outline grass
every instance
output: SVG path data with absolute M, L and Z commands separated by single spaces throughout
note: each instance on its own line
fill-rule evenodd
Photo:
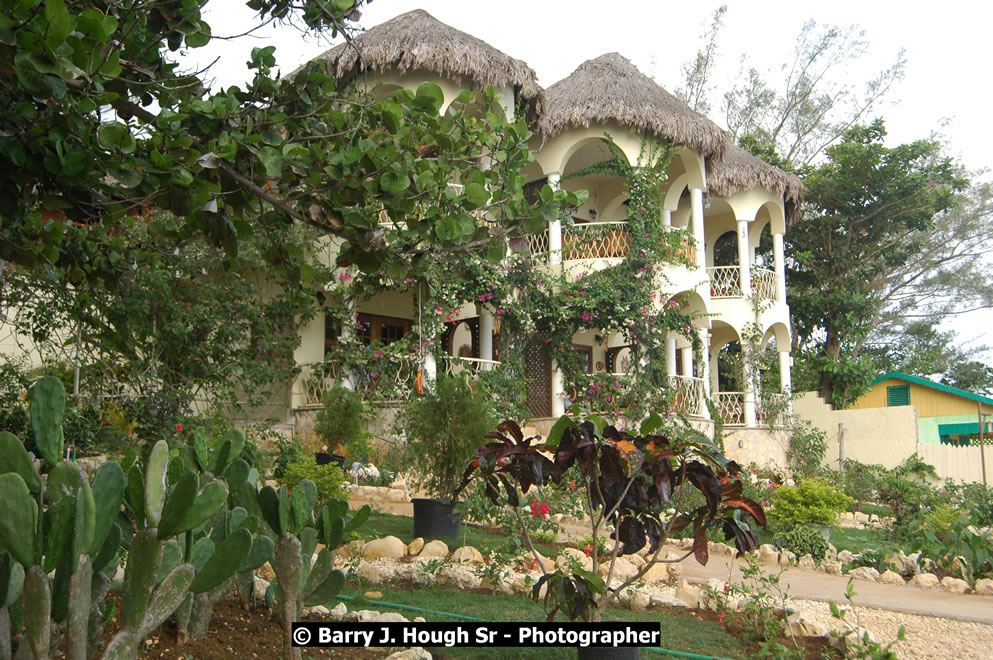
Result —
M 358 532 L 363 539 L 373 539 L 391 535 L 408 544 L 413 540 L 413 521 L 412 517 L 378 512 L 373 512 L 367 522 L 362 525 Z M 508 550 L 508 536 L 501 531 L 486 529 L 470 525 L 462 524 L 462 533 L 458 539 L 443 539 L 451 550 L 466 545 L 473 546 L 485 556 L 491 552 Z M 554 545 L 536 542 L 535 546 L 542 555 L 555 558 L 560 550 Z M 513 538 L 520 538 L 516 534 Z
M 542 604 L 520 596 L 490 595 L 432 587 L 410 590 L 380 586 L 383 596 L 380 601 L 473 617 L 487 621 L 522 622 L 543 622 L 546 617 Z M 672 650 L 726 658 L 742 658 L 746 649 L 742 643 L 715 623 L 698 619 L 690 613 L 674 609 L 663 611 L 637 613 L 619 609 L 608 609 L 604 615 L 604 621 L 659 621 L 662 630 L 661 647 Z M 440 649 L 431 648 L 435 658 L 575 658 L 575 650 L 570 648 L 528 649 L 504 648 L 462 648 Z M 347 587 L 342 593 L 357 599 L 346 604 L 350 610 L 369 609 L 380 611 L 396 611 L 411 619 L 420 613 L 369 604 L 361 589 Z M 422 614 L 427 621 L 453 621 L 447 617 L 431 614 Z M 643 657 L 657 657 L 646 652 Z
M 866 529 L 844 528 L 834 527 L 831 532 L 830 542 L 836 547 L 839 552 L 845 550 L 857 554 L 867 549 L 874 549 L 891 546 L 895 549 L 902 548 L 906 555 L 913 551 L 909 548 L 892 542 L 893 534 L 886 530 Z

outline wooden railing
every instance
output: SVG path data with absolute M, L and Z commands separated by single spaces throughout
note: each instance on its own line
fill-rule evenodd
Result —
M 719 392 L 717 395 L 717 405 L 718 411 L 723 421 L 726 426 L 745 426 L 744 404 L 745 392 Z
M 673 408 L 677 411 L 693 417 L 707 417 L 705 401 L 706 393 L 704 381 L 702 378 L 683 376 L 669 376 L 670 382 L 676 390 Z
M 736 266 L 721 266 L 706 268 L 710 279 L 710 292 L 712 298 L 739 298 L 743 297 L 741 285 L 740 268 Z M 771 300 L 776 299 L 776 275 L 774 271 L 757 267 L 752 269 L 750 282 L 753 297 Z

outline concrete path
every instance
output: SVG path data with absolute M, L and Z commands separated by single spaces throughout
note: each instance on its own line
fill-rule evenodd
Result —
M 922 589 L 912 585 L 894 585 L 855 580 L 853 584 L 856 594 L 853 601 L 856 606 L 929 616 L 935 616 L 988 624 L 993 624 L 993 596 L 983 596 Z M 845 594 L 849 578 L 790 566 L 782 573 L 781 584 L 791 597 L 809 600 L 845 604 Z M 700 566 L 692 556 L 682 562 L 683 576 L 689 583 L 703 583 L 712 578 L 728 580 L 732 562 L 734 566 L 733 576 L 736 581 L 741 577 L 740 567 L 745 562 L 727 557 L 711 555 L 707 566 Z M 778 571 L 778 566 L 766 565 L 767 571 L 771 573 Z

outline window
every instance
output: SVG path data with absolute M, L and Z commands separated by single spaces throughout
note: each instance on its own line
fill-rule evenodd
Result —
M 374 340 L 387 346 L 401 339 L 410 331 L 411 321 L 406 319 L 364 314 L 359 314 L 356 319 L 356 334 L 365 346 L 369 346 Z M 325 345 L 326 349 L 330 347 L 337 342 L 340 335 L 340 329 L 327 317 L 325 333 Z
M 593 372 L 592 353 L 592 346 L 588 345 L 573 345 L 573 349 L 579 356 L 582 373 L 589 374 Z
M 886 392 L 887 406 L 889 407 L 910 405 L 910 394 L 909 385 L 902 385 L 898 386 L 887 386 Z

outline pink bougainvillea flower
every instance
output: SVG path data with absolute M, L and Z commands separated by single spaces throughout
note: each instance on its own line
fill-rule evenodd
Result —
M 181 423 L 177 423 L 175 426 L 176 430 L 179 431 L 183 431 L 183 427 Z

